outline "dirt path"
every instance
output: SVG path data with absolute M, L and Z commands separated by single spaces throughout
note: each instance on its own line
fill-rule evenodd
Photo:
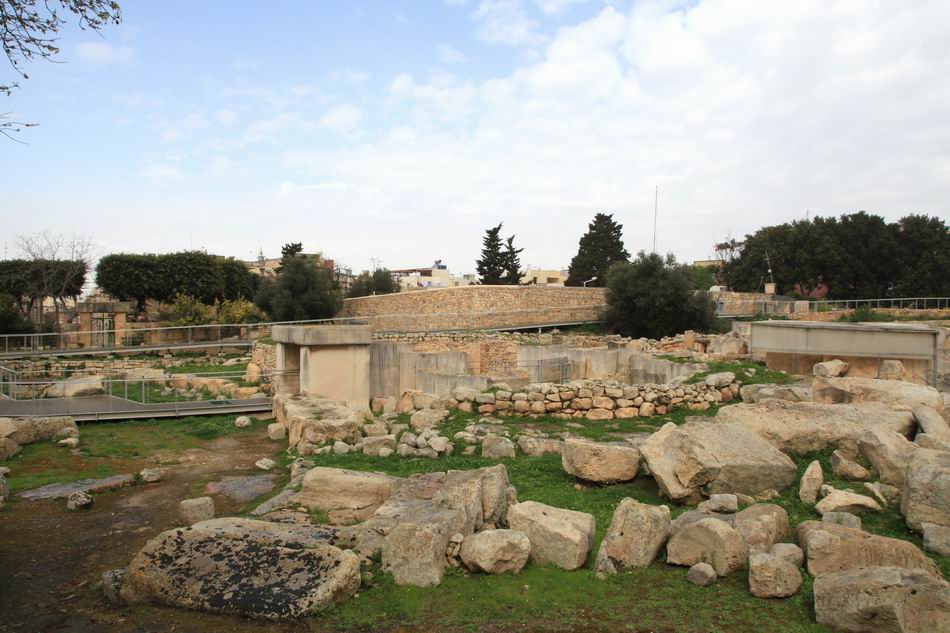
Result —
M 63 499 L 9 503 L 0 517 L 0 631 L 130 631 L 307 631 L 306 624 L 285 624 L 261 623 L 155 607 L 116 608 L 106 602 L 93 588 L 104 570 L 123 567 L 150 537 L 178 525 L 178 501 L 203 494 L 204 483 L 226 476 L 261 474 L 253 465 L 261 456 L 261 438 L 253 435 L 230 435 L 210 442 L 203 448 L 186 450 L 172 456 L 180 462 L 168 469 L 161 483 L 140 485 L 97 496 L 94 508 L 84 512 L 68 512 Z M 222 516 L 238 512 L 242 504 L 219 496 L 215 498 L 217 514 Z M 153 457 L 146 460 L 127 460 L 121 466 L 129 473 L 154 464 Z

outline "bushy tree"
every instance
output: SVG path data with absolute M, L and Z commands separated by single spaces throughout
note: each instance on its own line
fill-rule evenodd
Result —
M 220 259 L 219 264 L 221 268 L 223 279 L 223 286 L 222 299 L 233 301 L 241 299 L 252 299 L 255 294 L 259 280 L 258 276 L 250 272 L 244 262 L 230 257 Z
M 174 324 L 179 326 L 194 325 L 204 325 L 211 322 L 211 315 L 209 307 L 200 300 L 192 296 L 183 294 L 179 294 L 174 297 L 171 305 L 172 319 Z
M 893 291 L 896 297 L 950 297 L 950 228 L 945 220 L 935 217 L 912 214 L 891 225 L 895 240 L 898 245 L 897 262 L 900 274 L 895 281 Z
M 145 311 L 146 300 L 162 297 L 162 287 L 158 256 L 149 254 L 111 254 L 101 258 L 96 268 L 96 284 L 101 290 L 122 301 L 134 300 L 136 304 L 136 312 Z
M 302 254 L 303 250 L 303 246 L 302 242 L 291 242 L 281 246 L 281 259 L 279 264 L 276 269 L 276 273 L 279 274 L 282 272 L 288 261 L 293 259 Z
M 12 295 L 4 293 L 0 293 L 0 334 L 23 334 L 32 333 L 34 329 L 31 323 L 23 317 L 19 310 L 17 301 Z
M 695 290 L 699 290 L 708 291 L 710 287 L 717 284 L 716 270 L 710 267 L 682 264 L 681 267 L 690 280 L 690 287 Z
M 694 290 L 689 276 L 671 254 L 664 258 L 656 254 L 647 254 L 641 251 L 633 262 L 616 262 L 607 273 L 607 303 L 606 324 L 614 331 L 631 337 L 645 337 L 657 339 L 689 330 L 712 331 L 716 319 L 714 305 L 707 292 Z
M 480 259 L 476 260 L 476 270 L 479 276 L 479 283 L 485 285 L 502 285 L 506 272 L 506 257 L 502 250 L 502 241 L 500 234 L 502 223 L 487 230 L 483 240 L 483 246 Z
M 399 291 L 399 286 L 392 273 L 387 269 L 381 268 L 372 272 L 364 271 L 357 276 L 350 287 L 347 296 L 351 298 L 381 294 L 391 294 Z
M 571 259 L 566 286 L 581 286 L 586 281 L 595 278 L 588 286 L 603 287 L 606 283 L 607 272 L 615 262 L 629 260 L 630 255 L 625 249 L 622 239 L 622 225 L 613 220 L 612 214 L 597 213 L 588 227 L 588 231 L 581 237 L 577 254 Z
M 333 318 L 342 306 L 342 296 L 333 278 L 332 272 L 312 261 L 302 258 L 289 259 L 281 272 L 275 279 L 262 279 L 254 303 L 269 315 L 271 319 L 278 321 L 291 321 Z

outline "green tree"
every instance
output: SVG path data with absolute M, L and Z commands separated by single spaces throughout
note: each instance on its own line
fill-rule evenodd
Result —
M 224 296 L 224 273 L 220 264 L 221 258 L 201 251 L 183 251 L 159 256 L 159 268 L 162 281 L 160 285 L 157 299 L 166 302 L 173 301 L 177 295 L 184 295 L 196 298 L 206 304 L 212 304 L 215 300 Z
M 900 274 L 894 285 L 894 295 L 901 297 L 950 297 L 950 228 L 945 221 L 939 218 L 912 214 L 902 218 L 890 227 L 899 246 L 897 258 Z
M 607 272 L 614 262 L 629 260 L 630 255 L 625 249 L 622 239 L 622 225 L 613 220 L 612 214 L 597 213 L 588 227 L 588 231 L 580 238 L 578 253 L 571 259 L 566 286 L 581 286 L 586 281 L 594 279 L 588 286 L 603 287 L 606 283 Z
M 266 279 L 262 280 L 255 298 L 255 304 L 269 315 L 271 319 L 278 321 L 291 321 L 333 318 L 342 306 L 342 297 L 333 278 L 332 272 L 310 260 L 302 258 L 293 258 L 288 260 L 281 273 L 274 279 Z
M 249 271 L 244 262 L 230 257 L 226 258 L 219 258 L 219 264 L 221 268 L 223 280 L 223 290 L 221 299 L 233 301 L 241 299 L 252 299 L 255 294 L 259 277 Z
M 485 285 L 501 285 L 505 283 L 504 278 L 507 272 L 506 266 L 507 262 L 505 254 L 502 250 L 502 241 L 500 234 L 502 223 L 487 230 L 483 240 L 483 247 L 481 253 L 481 258 L 476 261 L 476 270 L 479 276 L 479 283 Z
M 717 284 L 716 273 L 716 269 L 711 267 L 682 264 L 681 267 L 690 280 L 690 287 L 695 290 L 699 290 L 708 291 L 710 287 Z
M 392 273 L 387 269 L 381 268 L 372 272 L 364 271 L 357 276 L 351 285 L 347 295 L 349 297 L 358 297 L 382 294 L 391 294 L 399 291 L 399 287 Z
M 716 319 L 714 305 L 707 292 L 693 290 L 690 278 L 684 268 L 676 263 L 675 257 L 671 254 L 664 258 L 657 254 L 647 254 L 641 251 L 633 262 L 616 262 L 607 273 L 607 305 L 606 324 L 614 331 L 628 336 L 658 339 L 688 330 L 708 331 L 712 329 Z
M 293 259 L 302 254 L 303 250 L 303 246 L 301 242 L 291 242 L 283 245 L 281 248 L 281 258 L 280 263 L 276 269 L 277 274 L 280 274 L 288 262 Z
M 522 275 L 521 271 L 520 254 L 524 248 L 514 248 L 514 235 L 507 237 L 505 249 L 503 253 L 505 272 L 501 282 L 506 285 L 520 285 Z
M 904 273 L 899 267 L 899 249 L 895 234 L 882 217 L 862 212 L 840 216 L 834 230 L 843 255 L 837 265 L 828 270 L 826 279 L 834 297 L 845 299 L 892 297 L 896 279 Z
M 158 256 L 151 254 L 111 254 L 101 258 L 96 268 L 95 283 L 101 290 L 122 301 L 135 300 L 137 313 L 144 311 L 146 301 L 161 296 L 161 283 Z
M 204 325 L 211 322 L 210 307 L 195 297 L 183 294 L 177 294 L 172 301 L 172 319 L 174 324 L 178 326 L 195 325 Z

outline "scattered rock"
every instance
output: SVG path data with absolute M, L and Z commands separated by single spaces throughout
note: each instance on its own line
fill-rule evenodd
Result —
M 767 552 L 776 542 L 780 541 L 788 536 L 789 525 L 788 514 L 781 506 L 765 503 L 757 503 L 736 514 L 733 526 L 751 551 L 758 551 Z
M 68 437 L 57 442 L 57 446 L 64 448 L 75 448 L 79 446 L 79 440 L 74 437 Z
M 215 511 L 213 498 L 206 496 L 197 498 L 182 500 L 179 505 L 179 513 L 184 523 L 189 526 L 199 522 L 209 520 L 214 518 Z
M 123 583 L 128 570 L 124 569 L 115 569 L 104 572 L 101 577 L 101 584 L 103 595 L 107 601 L 114 605 L 119 605 L 123 602 L 120 594 Z
M 390 434 L 389 435 L 365 437 L 362 442 L 363 446 L 362 449 L 364 454 L 370 456 L 379 456 L 380 450 L 384 448 L 395 450 L 397 446 L 395 435 Z
M 718 519 L 708 518 L 692 523 L 674 533 L 667 544 L 667 562 L 671 564 L 691 566 L 699 562 L 706 562 L 712 565 L 718 576 L 725 576 L 744 567 L 748 553 L 748 547 L 738 531 Z
M 809 464 L 802 476 L 799 489 L 799 497 L 802 502 L 806 504 L 813 505 L 817 502 L 818 494 L 823 483 L 823 472 L 819 461 L 815 460 Z
M 163 473 L 162 469 L 154 468 L 145 468 L 140 471 L 139 477 L 143 483 L 156 483 L 162 480 Z
M 351 597 L 360 587 L 359 559 L 352 551 L 345 551 L 324 542 L 319 528 L 308 529 L 251 519 L 222 518 L 164 532 L 147 543 L 131 562 L 121 592 L 122 598 L 131 603 L 149 602 L 210 612 L 249 617 L 284 618 L 311 615 L 335 602 Z
M 237 428 L 246 428 L 251 426 L 252 422 L 249 416 L 238 416 L 234 421 L 234 426 Z
M 221 495 L 240 503 L 246 503 L 273 490 L 277 477 L 274 473 L 248 476 L 226 476 L 217 481 L 211 482 L 206 485 L 204 490 L 206 494 Z
M 831 512 L 827 512 L 822 515 L 822 522 L 840 525 L 858 530 L 862 530 L 862 522 L 859 516 L 856 515 L 849 512 L 833 511 Z
M 950 556 L 950 527 L 931 523 L 922 522 L 923 542 L 923 549 L 936 553 L 942 556 Z
M 849 365 L 848 363 L 837 359 L 816 363 L 813 367 L 813 375 L 820 377 L 839 377 L 843 375 L 848 371 Z
M 511 529 L 523 532 L 528 536 L 531 547 L 530 559 L 539 564 L 553 564 L 563 569 L 574 570 L 584 565 L 593 543 L 595 532 L 595 521 L 593 515 L 550 506 L 532 501 L 525 501 L 508 508 L 507 520 Z
M 293 500 L 311 509 L 319 509 L 327 513 L 331 523 L 341 524 L 364 520 L 371 516 L 395 491 L 395 481 L 387 475 L 333 468 L 316 467 L 309 470 L 304 477 L 299 494 Z
M 51 484 L 19 493 L 20 498 L 31 500 L 36 500 L 58 498 L 65 498 L 74 492 L 81 491 L 93 494 L 97 494 L 129 486 L 134 483 L 134 476 L 130 474 L 121 474 L 99 479 L 85 479 L 64 484 Z
M 910 441 L 901 433 L 879 428 L 866 430 L 860 438 L 859 447 L 861 453 L 876 470 L 881 481 L 903 488 L 906 472 L 911 460 L 919 447 Z
M 801 567 L 804 561 L 804 554 L 802 550 L 798 545 L 791 543 L 775 543 L 769 551 L 770 554 L 783 559 L 797 567 Z
M 879 402 L 896 409 L 910 411 L 915 407 L 923 405 L 938 409 L 942 404 L 939 392 L 932 387 L 896 380 L 883 380 L 859 377 L 815 377 L 812 383 L 813 400 L 817 403 L 833 404 L 863 402 Z
M 78 491 L 70 494 L 67 499 L 67 509 L 73 511 L 87 509 L 94 504 L 94 499 L 92 495 L 83 491 Z
M 269 458 L 263 458 L 254 463 L 256 467 L 262 470 L 268 471 L 273 469 L 277 465 L 275 461 Z
M 718 388 L 726 387 L 735 381 L 735 374 L 731 372 L 721 372 L 707 375 L 704 382 L 707 386 Z
M 947 440 L 950 440 L 950 426 L 933 407 L 925 406 L 918 406 L 913 409 L 913 414 L 921 430 L 928 435 Z
M 832 454 L 830 460 L 833 472 L 837 476 L 843 479 L 861 481 L 868 479 L 870 475 L 869 471 L 863 466 L 852 460 L 847 458 L 840 450 L 835 450 Z
M 950 622 L 947 615 L 950 611 L 950 584 L 923 571 L 889 566 L 872 566 L 863 568 L 825 574 L 815 579 L 814 586 L 815 613 L 817 622 L 831 627 L 836 630 L 863 633 L 944 633 L 950 629 Z
M 827 512 L 847 512 L 855 514 L 868 510 L 880 512 L 881 508 L 875 500 L 867 496 L 858 494 L 847 490 L 834 490 L 815 505 L 816 511 L 823 515 Z
M 920 532 L 923 523 L 932 523 L 950 527 L 950 452 L 919 449 L 914 455 L 907 470 L 906 481 L 901 497 L 901 511 L 909 528 Z
M 785 559 L 765 553 L 755 552 L 749 556 L 749 575 L 748 579 L 751 595 L 762 598 L 783 598 L 796 594 L 802 583 L 802 577 L 798 567 Z
M 630 498 L 623 498 L 614 513 L 607 531 L 602 541 L 596 560 L 595 569 L 598 574 L 612 574 L 620 570 L 647 567 L 654 561 L 668 538 L 671 524 L 669 507 L 665 506 L 654 506 L 642 503 Z
M 337 455 L 341 455 L 346 454 L 350 452 L 350 445 L 344 442 L 338 440 L 334 442 L 332 449 L 333 453 Z
M 808 571 L 814 576 L 857 568 L 877 566 L 891 566 L 922 570 L 936 577 L 941 577 L 940 571 L 934 562 L 912 543 L 903 540 L 874 535 L 845 526 L 806 520 L 798 526 L 798 540 L 804 552 Z
M 422 409 L 413 413 L 410 418 L 410 428 L 417 430 L 423 430 L 431 428 L 438 424 L 448 416 L 449 412 L 444 409 L 437 410 L 435 409 Z
M 515 448 L 513 442 L 509 439 L 500 435 L 490 434 L 485 436 L 482 443 L 482 456 L 491 459 L 506 459 L 515 457 Z
M 519 573 L 529 558 L 531 546 L 528 536 L 521 532 L 512 530 L 496 529 L 482 531 L 465 537 L 461 544 L 460 555 L 461 560 L 469 570 L 491 574 Z
M 713 494 L 705 501 L 699 503 L 696 509 L 704 513 L 735 513 L 738 509 L 738 497 L 734 494 Z
M 639 466 L 640 454 L 637 449 L 622 443 L 614 444 L 598 443 L 577 439 L 569 439 L 564 442 L 562 457 L 562 466 L 566 472 L 580 479 L 601 483 L 613 483 L 629 481 L 636 477 Z
M 715 583 L 718 577 L 714 568 L 706 562 L 700 562 L 691 566 L 687 574 L 687 580 L 693 584 L 701 586 L 709 586 Z
M 286 427 L 280 423 L 272 423 L 267 426 L 267 434 L 269 439 L 275 441 L 286 439 Z

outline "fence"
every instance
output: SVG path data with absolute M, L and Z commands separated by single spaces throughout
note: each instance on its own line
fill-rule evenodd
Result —
M 552 309 L 541 313 L 536 310 L 520 310 L 406 315 L 400 314 L 247 324 L 222 324 L 102 330 L 94 334 L 107 334 L 99 339 L 112 339 L 115 343 L 109 346 L 86 345 L 82 342 L 93 332 L 70 332 L 35 334 L 0 335 L 0 357 L 10 358 L 29 355 L 73 355 L 119 351 L 152 351 L 168 349 L 184 349 L 248 347 L 257 339 L 269 335 L 272 325 L 303 325 L 358 324 L 367 325 L 377 332 L 441 332 L 504 329 L 523 329 L 596 322 L 600 321 L 605 305 Z
M 936 297 L 915 297 L 913 298 L 832 300 L 796 300 L 792 299 L 768 301 L 750 301 L 740 302 L 728 310 L 724 310 L 722 305 L 717 305 L 717 315 L 722 318 L 729 318 L 739 316 L 770 315 L 787 315 L 811 312 L 826 312 L 849 311 L 861 308 L 877 309 L 930 310 L 943 310 L 950 309 L 950 298 Z

